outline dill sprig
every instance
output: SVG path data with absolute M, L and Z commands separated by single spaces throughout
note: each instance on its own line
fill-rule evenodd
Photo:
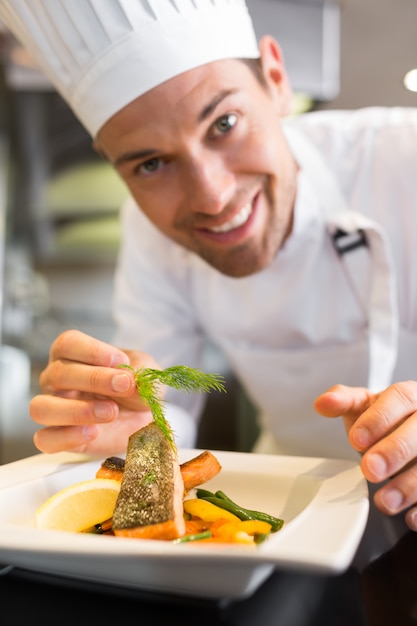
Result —
M 173 449 L 176 449 L 172 430 L 166 418 L 162 401 L 158 393 L 160 384 L 166 385 L 183 391 L 187 393 L 196 392 L 196 393 L 207 392 L 212 390 L 221 391 L 226 391 L 223 382 L 224 380 L 222 376 L 217 374 L 208 374 L 198 369 L 182 365 L 172 366 L 162 370 L 150 368 L 140 368 L 136 369 L 129 365 L 119 365 L 130 370 L 134 373 L 135 382 L 137 390 L 141 398 L 150 408 L 154 422 L 161 430 Z

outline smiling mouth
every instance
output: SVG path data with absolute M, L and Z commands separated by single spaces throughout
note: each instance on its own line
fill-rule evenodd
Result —
M 247 222 L 252 212 L 253 208 L 252 202 L 247 203 L 232 219 L 218 226 L 214 226 L 206 229 L 209 231 L 215 233 L 223 233 L 228 232 L 237 228 L 241 226 Z

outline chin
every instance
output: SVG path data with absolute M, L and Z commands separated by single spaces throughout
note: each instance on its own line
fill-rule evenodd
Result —
M 208 264 L 224 275 L 234 278 L 244 278 L 256 274 L 269 266 L 272 261 L 272 257 L 266 257 L 265 255 L 259 256 L 237 253 L 238 254 L 228 255 L 227 258 L 220 259 L 218 255 L 214 257 L 211 254 L 210 257 L 202 257 Z

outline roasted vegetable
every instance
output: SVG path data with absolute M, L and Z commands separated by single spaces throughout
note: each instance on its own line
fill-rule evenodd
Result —
M 217 491 L 214 493 L 204 489 L 197 489 L 196 493 L 197 497 L 208 502 L 233 514 L 241 520 L 257 520 L 266 522 L 271 525 L 271 532 L 275 532 L 282 528 L 284 521 L 281 519 L 266 513 L 244 508 L 237 504 L 232 500 L 222 491 Z

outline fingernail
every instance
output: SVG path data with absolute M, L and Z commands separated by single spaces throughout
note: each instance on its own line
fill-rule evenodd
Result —
M 374 475 L 377 480 L 382 480 L 386 478 L 387 466 L 385 459 L 379 454 L 368 454 L 366 458 L 366 462 L 367 466 L 371 471 Z
M 408 513 L 407 518 L 407 522 L 411 530 L 417 531 L 417 510 L 413 509 Z
M 113 390 L 117 392 L 121 392 L 128 391 L 131 385 L 131 378 L 128 374 L 120 373 L 113 376 L 112 381 L 112 386 Z
M 125 357 L 122 355 L 118 354 L 114 354 L 111 358 L 111 367 L 117 367 L 117 366 L 122 364 L 126 364 L 126 357 Z
M 82 429 L 82 434 L 84 439 L 89 441 L 95 439 L 98 433 L 98 428 L 94 425 L 87 425 L 89 426 L 84 426 Z
M 361 427 L 356 428 L 352 434 L 352 438 L 355 444 L 360 448 L 367 448 L 372 442 L 371 438 L 371 434 L 367 428 Z
M 97 419 L 101 421 L 110 421 L 113 415 L 113 409 L 111 405 L 107 402 L 96 402 L 94 406 L 94 414 Z
M 395 489 L 385 489 L 381 494 L 381 499 L 383 503 L 390 512 L 395 513 L 399 510 L 403 502 L 403 495 L 399 490 Z

